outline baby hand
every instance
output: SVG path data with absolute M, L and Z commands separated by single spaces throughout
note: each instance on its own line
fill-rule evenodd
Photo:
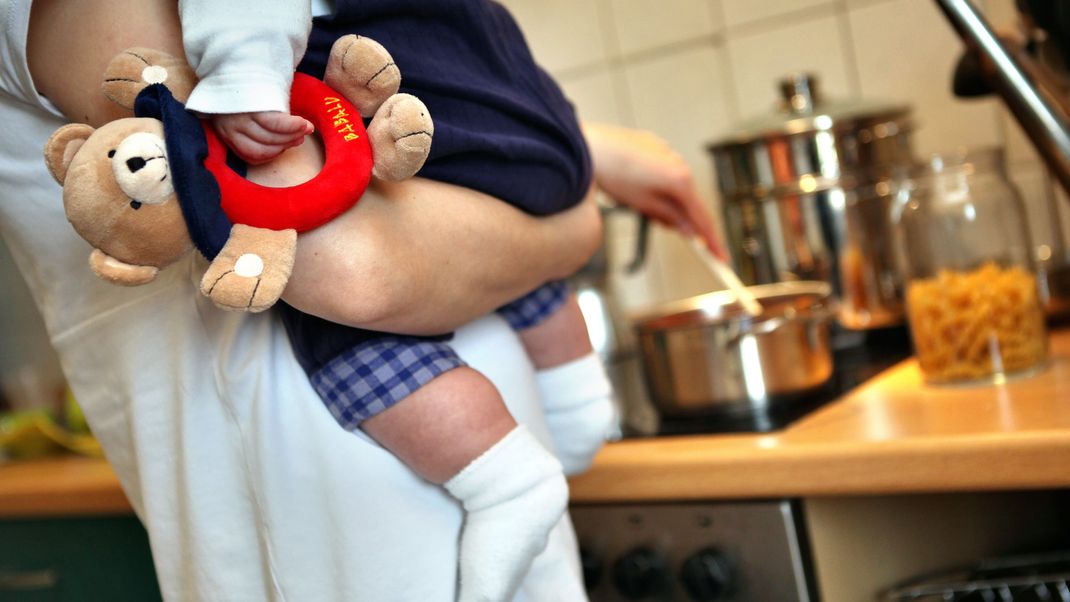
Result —
M 260 164 L 268 162 L 289 148 L 300 145 L 306 136 L 314 131 L 313 125 L 304 118 L 278 111 L 212 115 L 210 119 L 220 137 L 240 158 L 250 164 Z

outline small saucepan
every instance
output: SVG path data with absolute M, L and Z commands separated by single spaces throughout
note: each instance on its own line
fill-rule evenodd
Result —
M 822 282 L 798 281 L 748 287 L 762 306 L 762 314 L 752 318 L 741 308 L 731 290 L 718 291 L 670 303 L 640 313 L 634 318 L 643 370 L 652 401 L 663 415 L 672 416 L 724 413 L 746 413 L 786 403 L 821 387 L 831 377 L 833 364 L 829 338 L 829 323 L 833 313 L 830 285 Z

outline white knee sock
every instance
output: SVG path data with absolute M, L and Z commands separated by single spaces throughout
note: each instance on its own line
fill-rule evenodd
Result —
M 546 547 L 548 534 L 564 513 L 568 495 L 567 485 L 558 462 L 524 426 L 518 426 L 443 485 L 448 492 L 462 502 L 466 515 L 460 542 L 460 579 L 459 602 L 502 602 L 511 599 L 534 559 Z
M 617 412 L 612 399 L 612 388 L 600 359 L 594 352 L 566 364 L 538 372 L 536 378 L 548 428 L 566 475 L 572 475 L 582 472 L 588 468 L 595 454 L 606 440 L 620 437 Z

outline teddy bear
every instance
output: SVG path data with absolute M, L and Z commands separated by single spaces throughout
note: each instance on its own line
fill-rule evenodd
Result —
M 200 283 L 201 291 L 223 309 L 254 312 L 266 310 L 281 297 L 293 268 L 298 233 L 320 226 L 357 203 L 372 177 L 394 181 L 409 178 L 419 170 L 428 156 L 434 129 L 427 107 L 415 96 L 399 93 L 400 73 L 386 49 L 369 38 L 348 35 L 333 44 L 324 81 L 296 72 L 291 93 L 291 111 L 313 122 L 324 148 L 325 162 L 317 177 L 289 188 L 271 188 L 251 183 L 207 122 L 185 110 L 184 103 L 197 81 L 194 71 L 180 59 L 152 49 L 130 48 L 111 60 L 102 83 L 105 96 L 136 114 L 95 128 L 85 124 L 69 124 L 56 131 L 45 145 L 47 168 L 62 187 L 66 216 L 79 235 L 93 246 L 88 262 L 96 275 L 111 283 L 130 286 L 152 282 L 160 270 L 196 248 L 211 262 Z M 374 115 L 366 130 L 361 116 Z

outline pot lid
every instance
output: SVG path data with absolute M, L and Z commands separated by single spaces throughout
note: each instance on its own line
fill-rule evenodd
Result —
M 786 198 L 822 192 L 836 188 L 855 188 L 872 184 L 894 177 L 913 162 L 910 138 L 913 127 L 909 106 L 868 101 L 824 102 L 818 93 L 816 78 L 807 74 L 795 74 L 780 81 L 782 111 L 745 122 L 739 132 L 708 146 L 718 178 L 718 186 L 724 200 L 745 202 L 753 199 Z
M 743 122 L 736 133 L 709 144 L 711 150 L 753 142 L 757 140 L 822 131 L 848 129 L 853 130 L 881 124 L 890 124 L 885 127 L 897 129 L 895 124 L 905 122 L 911 110 L 908 105 L 865 100 L 850 100 L 826 101 L 820 94 L 817 77 L 807 73 L 794 73 L 778 81 L 781 99 L 779 111 L 754 117 Z M 881 134 L 890 136 L 899 132 L 895 131 Z

